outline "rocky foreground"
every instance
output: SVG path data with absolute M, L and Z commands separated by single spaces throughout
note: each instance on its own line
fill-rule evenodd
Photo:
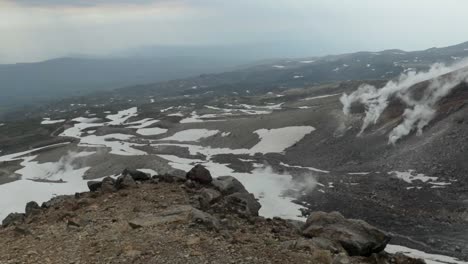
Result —
M 424 263 L 424 261 L 412 259 L 402 255 L 391 255 L 383 252 L 390 238 L 386 233 L 362 221 L 346 219 L 339 213 L 313 212 L 305 223 L 277 218 L 269 219 L 257 216 L 261 206 L 252 194 L 248 193 L 242 184 L 234 178 L 229 176 L 213 179 L 210 174 L 203 166 L 197 165 L 183 178 L 167 175 L 153 177 L 138 171 L 126 170 L 116 179 L 108 177 L 100 181 L 88 182 L 90 192 L 57 197 L 39 206 L 34 201 L 27 204 L 25 213 L 13 213 L 3 220 L 0 232 L 0 263 L 194 263 L 332 263 L 336 264 L 357 263 Z

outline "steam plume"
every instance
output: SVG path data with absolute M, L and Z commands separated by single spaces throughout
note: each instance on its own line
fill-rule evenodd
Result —
M 435 115 L 434 108 L 438 101 L 450 93 L 451 90 L 459 84 L 468 81 L 468 73 L 467 69 L 457 71 L 467 66 L 468 66 L 468 59 L 465 59 L 460 62 L 449 66 L 439 63 L 432 65 L 428 71 L 421 72 L 411 71 L 404 73 L 396 80 L 389 81 L 383 88 L 379 89 L 371 85 L 365 84 L 349 95 L 345 93 L 340 99 L 343 105 L 343 112 L 348 115 L 353 104 L 362 104 L 365 108 L 365 115 L 359 136 L 361 135 L 369 125 L 376 123 L 383 112 L 387 107 L 389 103 L 389 99 L 395 97 L 401 99 L 404 103 L 406 108 L 403 115 L 403 121 L 389 133 L 389 143 L 394 144 L 401 138 L 415 130 L 420 134 L 425 126 L 430 122 Z M 431 80 L 421 99 L 417 101 L 410 97 L 409 88 L 418 83 Z M 457 72 L 446 78 L 435 78 L 440 76 L 455 71 Z

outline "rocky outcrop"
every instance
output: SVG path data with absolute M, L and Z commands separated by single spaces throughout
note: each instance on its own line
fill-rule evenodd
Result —
M 88 181 L 87 184 L 88 187 L 91 192 L 95 192 L 99 190 L 101 188 L 102 184 L 102 182 L 100 181 Z
M 258 216 L 261 205 L 256 199 L 253 194 L 249 193 L 235 193 L 226 197 L 227 204 L 231 210 L 232 210 L 243 216 Z
M 134 181 L 146 181 L 151 179 L 150 175 L 146 174 L 146 173 L 136 170 L 128 169 L 124 169 L 122 173 L 122 176 L 127 176 L 127 175 L 131 176 Z
M 10 213 L 4 220 L 3 218 L 2 225 L 3 227 L 7 227 L 11 225 L 18 224 L 24 222 L 26 216 L 22 213 Z
M 36 202 L 32 201 L 28 203 L 27 202 L 25 209 L 25 214 L 26 216 L 33 215 L 39 212 L 41 208 Z
M 240 181 L 239 181 L 235 178 L 231 176 L 222 176 L 217 178 L 212 181 L 212 185 L 219 191 L 224 195 L 228 195 L 236 193 L 247 193 L 247 191 Z
M 40 252 L 46 252 L 52 263 L 96 263 L 103 259 L 113 263 L 229 263 L 316 263 L 337 264 L 372 263 L 419 264 L 423 262 L 398 255 L 394 256 L 382 252 L 389 238 L 386 234 L 362 221 L 345 219 L 340 213 L 312 213 L 305 224 L 278 218 L 268 219 L 258 216 L 261 205 L 256 199 L 239 181 L 232 177 L 213 178 L 212 183 L 201 182 L 195 177 L 186 180 L 168 175 L 135 180 L 129 172 L 114 179 L 109 177 L 88 184 L 90 192 L 66 196 L 58 196 L 40 206 L 31 201 L 26 207 L 26 214 L 15 213 L 8 216 L 3 222 L 3 227 L 0 231 L 0 237 L 21 236 L 21 240 L 10 240 L 4 243 L 0 239 L 0 263 L 9 252 L 14 252 L 16 263 L 40 263 L 45 256 Z M 186 258 L 202 255 L 204 258 L 194 260 Z M 17 253 L 18 248 L 27 248 L 26 252 Z M 84 256 L 78 252 L 95 252 Z M 205 171 L 198 166 L 192 171 Z M 79 239 L 79 250 L 74 247 Z M 42 243 L 36 243 L 39 237 Z
M 120 176 L 116 179 L 115 186 L 117 189 L 134 188 L 138 185 L 137 184 L 133 177 L 127 174 L 124 175 Z
M 351 256 L 369 256 L 374 253 L 378 253 L 384 250 L 391 238 L 391 237 L 384 232 L 370 225 L 364 221 L 344 218 L 344 216 L 337 212 L 328 213 L 322 212 L 313 212 L 308 218 L 303 228 L 303 235 L 307 237 L 314 238 L 318 237 L 323 238 L 339 243 L 347 252 Z
M 113 192 L 117 191 L 116 182 L 116 180 L 111 177 L 105 177 L 102 181 L 101 187 L 100 188 L 101 192 Z

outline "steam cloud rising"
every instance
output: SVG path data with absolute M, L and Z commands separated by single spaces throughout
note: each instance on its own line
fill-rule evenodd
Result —
M 349 115 L 352 104 L 362 104 L 365 108 L 365 115 L 359 136 L 361 135 L 369 125 L 376 123 L 383 112 L 387 107 L 391 98 L 399 98 L 405 105 L 405 110 L 403 114 L 403 121 L 389 133 L 389 143 L 394 144 L 400 139 L 414 131 L 421 135 L 423 129 L 432 120 L 435 115 L 434 108 L 438 101 L 450 93 L 452 89 L 462 82 L 468 82 L 468 69 L 459 70 L 468 66 L 468 59 L 464 59 L 458 63 L 449 66 L 439 63 L 432 65 L 428 71 L 421 72 L 411 71 L 404 73 L 396 80 L 389 81 L 383 88 L 379 89 L 371 85 L 366 84 L 361 86 L 351 94 L 343 94 L 340 100 L 343 105 L 343 111 L 345 115 Z M 409 92 L 409 88 L 418 83 L 430 80 L 429 85 L 420 100 L 414 100 Z M 444 79 L 440 76 L 454 71 L 458 71 Z

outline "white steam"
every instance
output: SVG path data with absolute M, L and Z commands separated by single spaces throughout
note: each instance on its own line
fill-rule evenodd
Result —
M 396 80 L 389 81 L 383 88 L 379 89 L 371 85 L 366 84 L 361 86 L 351 94 L 344 94 L 340 99 L 343 105 L 343 111 L 347 116 L 350 112 L 353 104 L 362 104 L 365 108 L 365 115 L 359 136 L 361 135 L 369 125 L 376 123 L 383 112 L 387 108 L 390 98 L 399 98 L 404 103 L 406 108 L 403 115 L 403 121 L 389 133 L 389 143 L 395 144 L 401 138 L 415 130 L 421 134 L 423 129 L 435 116 L 434 108 L 438 101 L 450 93 L 450 91 L 460 83 L 468 81 L 468 71 L 464 70 L 456 72 L 449 77 L 445 78 L 435 78 L 440 76 L 463 68 L 468 66 L 468 58 L 453 65 L 449 66 L 439 63 L 432 65 L 428 71 L 421 72 L 411 71 L 404 73 Z M 429 87 L 425 90 L 421 99 L 417 101 L 412 98 L 409 92 L 409 88 L 418 83 L 430 80 Z

